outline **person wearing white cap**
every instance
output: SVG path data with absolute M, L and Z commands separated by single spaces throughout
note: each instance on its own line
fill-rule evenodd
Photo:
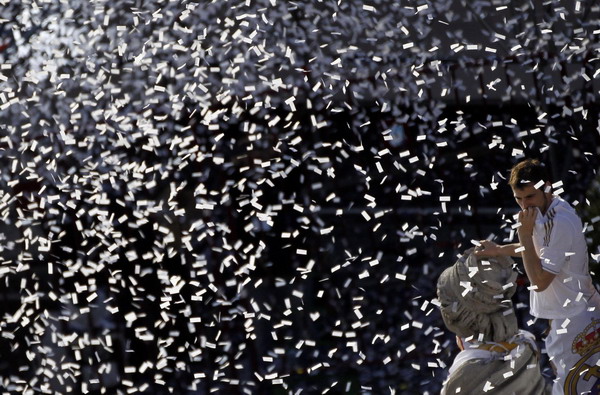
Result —
M 519 330 L 511 298 L 516 289 L 516 273 L 513 269 L 513 261 L 508 256 L 488 259 L 476 257 L 471 249 L 466 251 L 455 264 L 444 271 L 438 279 L 437 288 L 441 314 L 446 327 L 455 334 L 461 351 L 456 357 L 449 370 L 449 375 L 443 386 L 442 395 L 467 394 L 521 394 L 536 395 L 545 393 L 546 384 L 540 372 L 538 357 L 539 353 L 533 335 L 527 331 Z

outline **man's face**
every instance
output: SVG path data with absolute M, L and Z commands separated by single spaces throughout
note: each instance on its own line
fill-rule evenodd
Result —
M 547 186 L 543 185 L 541 189 L 536 189 L 533 183 L 531 183 L 522 188 L 512 188 L 513 194 L 517 203 L 523 211 L 531 207 L 538 207 L 543 214 L 548 207 L 549 201 L 547 194 L 542 190 Z

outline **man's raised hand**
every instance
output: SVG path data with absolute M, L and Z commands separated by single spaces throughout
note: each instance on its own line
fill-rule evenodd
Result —
M 500 249 L 499 245 L 492 241 L 488 240 L 480 240 L 480 245 L 475 248 L 475 255 L 481 257 L 494 257 L 500 255 Z

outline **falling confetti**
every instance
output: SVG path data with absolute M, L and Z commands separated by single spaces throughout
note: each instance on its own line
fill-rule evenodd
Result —
M 553 156 L 568 151 L 555 190 L 567 199 L 586 202 L 585 194 L 598 166 L 598 118 L 594 109 L 597 73 L 595 58 L 598 9 L 578 2 L 572 8 L 538 9 L 528 2 L 514 12 L 505 4 L 477 1 L 462 6 L 449 1 L 402 4 L 396 2 L 329 0 L 305 3 L 259 0 L 192 2 L 146 2 L 3 1 L 0 10 L 0 259 L 2 285 L 1 346 L 0 386 L 8 392 L 31 393 L 267 393 L 275 387 L 290 393 L 438 393 L 455 347 L 436 310 L 435 279 L 472 240 L 514 238 L 513 204 L 506 188 L 506 171 L 516 159 L 531 155 Z M 528 322 L 526 299 L 518 310 Z M 587 223 L 592 232 L 598 216 Z

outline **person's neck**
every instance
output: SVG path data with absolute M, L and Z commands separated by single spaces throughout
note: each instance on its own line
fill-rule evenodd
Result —
M 541 210 L 542 215 L 546 215 L 547 212 L 553 201 L 554 196 L 551 194 L 548 195 L 550 196 L 547 196 L 545 207 Z

